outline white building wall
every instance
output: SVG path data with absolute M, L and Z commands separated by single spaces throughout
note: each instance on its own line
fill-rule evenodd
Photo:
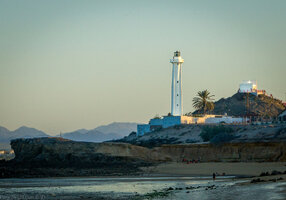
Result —
M 215 117 L 207 118 L 205 121 L 205 123 L 220 123 L 222 122 L 227 123 L 243 123 L 244 121 L 244 119 L 239 117 L 238 118 L 234 117 L 225 116 L 221 117 Z
M 137 125 L 137 136 L 141 136 L 145 134 L 146 133 L 152 132 L 151 127 L 154 126 L 161 126 L 162 128 L 166 128 L 182 124 L 217 124 L 223 122 L 228 124 L 237 123 L 242 123 L 246 120 L 244 118 L 227 116 L 215 115 L 206 115 L 202 117 L 181 116 L 165 116 L 162 118 L 151 119 L 148 124 L 143 124 Z
M 193 117 L 189 116 L 181 116 L 181 124 L 190 124 L 195 123 L 195 119 Z

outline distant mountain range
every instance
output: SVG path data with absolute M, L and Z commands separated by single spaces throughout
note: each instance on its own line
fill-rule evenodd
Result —
M 77 141 L 82 141 L 99 142 L 111 140 L 115 139 L 119 139 L 130 134 L 131 132 L 136 131 L 137 127 L 137 123 L 121 123 L 115 122 L 107 125 L 101 126 L 91 130 L 82 129 L 67 133 L 61 134 L 61 137 Z
M 0 142 L 4 143 L 6 142 L 10 142 L 10 140 L 17 138 L 25 138 L 42 137 L 46 137 L 50 136 L 42 131 L 33 128 L 25 127 L 27 126 L 23 126 L 13 131 L 9 131 L 8 129 L 4 127 L 0 127 Z
M 137 123 L 114 122 L 110 124 L 102 126 L 98 126 L 97 128 L 91 130 L 81 129 L 72 132 L 64 133 L 59 135 L 55 137 L 61 137 L 72 140 L 77 141 L 97 142 L 101 142 L 115 139 L 119 139 L 130 134 L 131 132 L 136 131 Z M 0 150 L 9 144 L 12 139 L 20 138 L 24 138 L 47 137 L 52 137 L 45 132 L 29 127 L 23 126 L 13 131 L 11 131 L 4 127 L 0 127 Z

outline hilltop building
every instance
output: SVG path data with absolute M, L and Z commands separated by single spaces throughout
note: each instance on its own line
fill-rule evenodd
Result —
M 146 133 L 154 131 L 160 129 L 182 124 L 189 124 L 212 123 L 241 123 L 245 120 L 242 118 L 238 118 L 225 115 L 205 115 L 201 117 L 186 116 L 182 115 L 183 111 L 182 98 L 182 63 L 184 62 L 179 51 L 175 51 L 172 59 L 170 59 L 170 63 L 172 63 L 172 74 L 171 97 L 171 111 L 170 115 L 161 117 L 156 117 L 150 120 L 148 124 L 141 124 L 137 125 L 137 136 L 141 136 Z
M 239 93 L 250 93 L 257 96 L 262 94 L 266 94 L 266 91 L 264 90 L 258 90 L 257 87 L 257 81 L 252 81 L 248 80 L 250 81 L 243 81 L 239 86 Z

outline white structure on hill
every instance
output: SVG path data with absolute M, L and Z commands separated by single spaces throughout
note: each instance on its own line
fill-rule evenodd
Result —
M 257 90 L 257 82 L 255 81 L 243 81 L 239 86 L 239 91 L 242 93 L 247 93 Z
M 174 54 L 173 59 L 170 59 L 170 63 L 172 63 L 173 64 L 172 69 L 172 77 L 171 96 L 171 115 L 176 116 L 181 116 L 182 114 L 182 64 L 184 61 L 180 55 L 180 53 L 179 51 L 175 51 Z
M 261 94 L 265 94 L 265 90 L 258 90 L 257 87 L 257 81 L 252 81 L 248 80 L 250 81 L 243 81 L 239 86 L 239 92 L 242 93 L 249 93 L 253 94 L 257 96 Z

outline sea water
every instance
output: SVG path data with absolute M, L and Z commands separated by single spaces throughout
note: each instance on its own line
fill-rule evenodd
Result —
M 96 177 L 74 178 L 40 178 L 18 179 L 0 179 L 0 199 L 85 199 L 90 199 L 98 197 L 103 197 L 107 199 L 128 198 L 132 199 L 135 195 L 140 196 L 157 191 L 161 191 L 171 187 L 174 189 L 169 197 L 164 197 L 164 199 L 241 199 L 259 197 L 259 199 L 284 199 L 282 193 L 278 193 L 283 187 L 277 187 L 284 184 L 282 183 L 260 184 L 253 184 L 246 186 L 236 186 L 235 184 L 244 181 L 242 180 L 233 180 L 234 177 L 227 176 L 216 179 L 214 182 L 210 177 Z M 207 189 L 207 186 L 215 185 L 216 189 Z M 196 189 L 190 190 L 184 189 L 191 186 L 196 187 Z

